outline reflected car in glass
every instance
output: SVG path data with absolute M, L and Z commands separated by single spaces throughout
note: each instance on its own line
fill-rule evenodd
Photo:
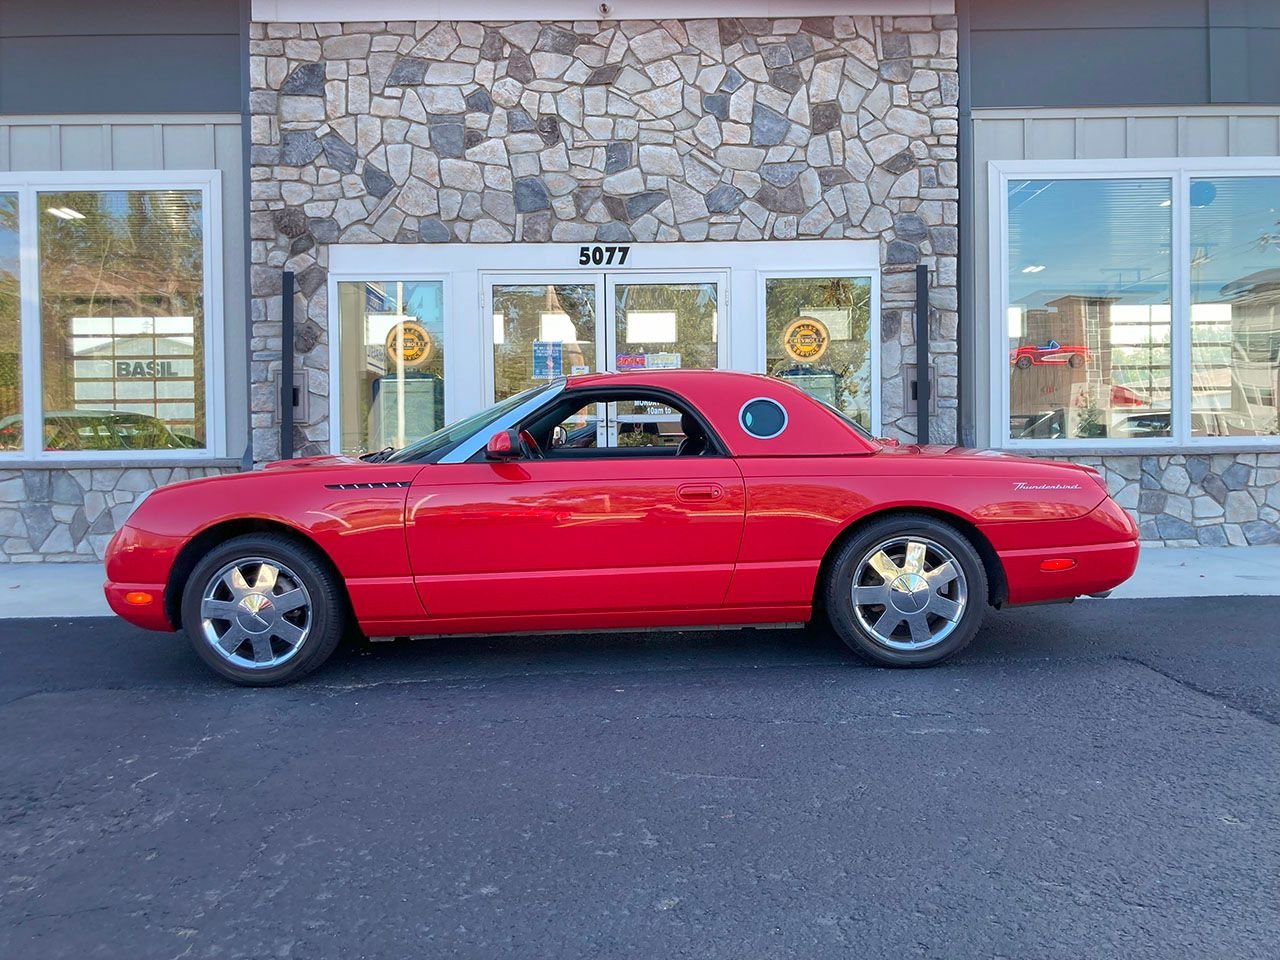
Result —
M 192 449 L 203 445 L 196 438 L 175 432 L 162 420 L 148 415 L 107 410 L 48 411 L 44 415 L 44 449 L 62 451 Z M 0 449 L 21 449 L 22 417 L 16 415 L 0 419 Z
M 258 472 L 199 479 L 158 488 L 139 503 L 107 547 L 105 592 L 112 609 L 131 623 L 160 631 L 184 630 L 205 664 L 232 681 L 254 686 L 287 682 L 321 665 L 350 626 L 371 638 L 534 632 L 828 624 L 854 652 L 881 666 L 927 666 L 953 656 L 974 638 L 986 609 L 1104 594 L 1131 576 L 1138 558 L 1137 527 L 1089 467 L 977 450 L 880 442 L 834 409 L 784 381 L 752 374 L 689 370 L 583 375 L 541 384 L 405 447 L 356 458 L 334 455 L 271 463 Z

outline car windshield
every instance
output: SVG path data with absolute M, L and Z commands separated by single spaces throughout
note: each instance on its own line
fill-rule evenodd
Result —
M 504 415 L 540 393 L 550 390 L 554 384 L 543 384 L 517 394 L 471 416 L 446 426 L 406 446 L 384 458 L 386 462 L 406 462 L 423 461 L 443 452 L 465 439 L 490 426 Z

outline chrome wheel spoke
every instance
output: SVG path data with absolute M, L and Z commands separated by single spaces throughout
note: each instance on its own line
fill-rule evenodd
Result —
M 271 633 L 292 647 L 296 647 L 305 637 L 304 629 L 287 620 L 280 619 L 273 626 Z
M 874 628 L 877 633 L 886 638 L 890 636 L 903 619 L 903 615 L 891 606 L 887 606 L 884 611 L 876 622 Z
M 882 550 L 872 555 L 866 562 L 875 572 L 881 576 L 886 585 L 890 583 L 904 571 Z
M 229 655 L 234 654 L 247 637 L 249 635 L 237 623 L 233 622 L 226 632 L 217 639 L 216 645 Z
M 254 660 L 260 663 L 262 663 L 272 660 L 274 656 L 269 634 L 255 634 L 251 638 Z
M 259 567 L 253 588 L 255 592 L 266 594 L 272 594 L 278 578 L 279 569 L 271 564 L 263 563 Z
M 917 541 L 911 541 L 907 544 L 905 560 L 902 568 L 904 572 L 923 574 L 927 550 L 925 543 Z
M 959 574 L 955 565 L 950 559 L 924 574 L 934 591 L 945 586 L 955 580 Z
M 234 621 L 241 609 L 237 601 L 207 598 L 202 600 L 200 610 L 201 616 L 206 619 L 212 619 L 228 621 Z
M 887 605 L 889 601 L 890 590 L 888 582 L 876 585 L 853 587 L 853 600 L 856 605 Z
M 956 622 L 962 617 L 965 605 L 954 600 L 944 597 L 939 594 L 933 594 L 925 611 L 936 614 L 950 622 Z
M 912 644 L 919 646 L 927 644 L 933 637 L 928 621 L 927 615 L 924 611 L 905 617 L 910 630 Z
M 283 614 L 305 606 L 308 602 L 306 595 L 299 587 L 272 598 L 272 604 L 278 613 Z
M 250 592 L 250 588 L 240 568 L 237 565 L 225 573 L 222 578 L 223 583 L 235 598 L 239 599 L 246 595 Z

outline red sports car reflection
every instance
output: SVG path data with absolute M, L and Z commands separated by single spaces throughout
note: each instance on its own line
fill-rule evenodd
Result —
M 1046 365 L 1063 364 L 1076 368 L 1084 366 L 1088 359 L 1088 351 L 1084 346 L 1062 345 L 1055 340 L 1050 340 L 1047 344 L 1022 346 L 1010 351 L 1010 363 L 1023 370 L 1033 365 Z
M 160 488 L 142 500 L 108 546 L 106 593 L 113 610 L 132 623 L 158 630 L 185 630 L 202 660 L 227 679 L 251 685 L 286 683 L 321 665 L 350 625 L 376 638 L 505 632 L 799 624 L 823 618 L 854 651 L 881 665 L 916 666 L 937 663 L 964 647 L 977 631 L 985 608 L 1107 592 L 1132 574 L 1138 554 L 1136 527 L 1088 467 L 974 450 L 881 443 L 836 411 L 785 382 L 756 375 L 710 371 L 646 371 L 571 377 L 537 387 L 394 452 L 276 462 L 258 472 L 190 481 Z M 643 431 L 618 427 L 617 410 L 667 410 L 662 444 L 649 444 Z

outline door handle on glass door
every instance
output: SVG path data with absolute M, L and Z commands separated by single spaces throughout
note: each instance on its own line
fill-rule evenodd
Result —
M 690 501 L 714 501 L 720 499 L 723 495 L 723 488 L 715 484 L 685 484 L 677 488 L 677 495 L 681 500 Z

